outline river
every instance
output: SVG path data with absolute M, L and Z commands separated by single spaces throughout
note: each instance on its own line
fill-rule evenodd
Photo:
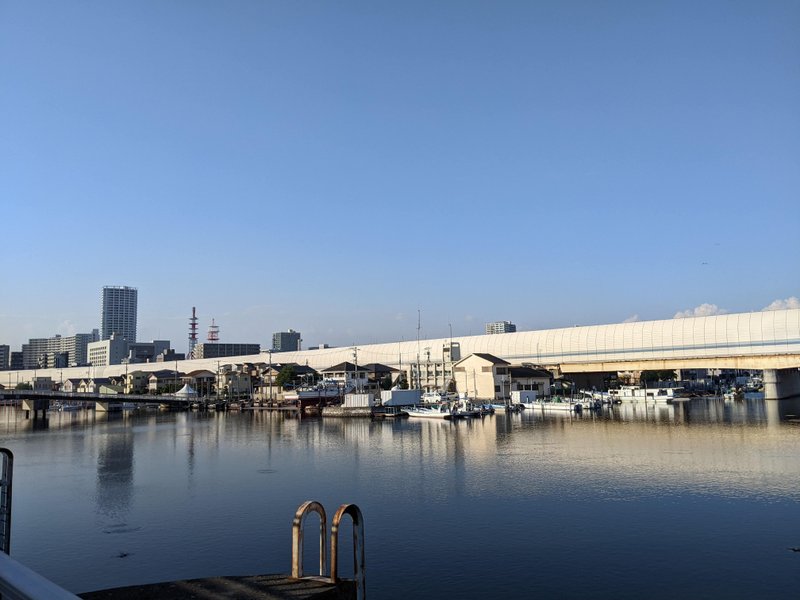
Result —
M 139 411 L 105 414 L 87 410 L 48 414 L 48 420 L 34 423 L 12 407 L 0 407 L 0 444 L 16 454 L 11 556 L 73 592 L 140 583 L 221 575 L 290 572 L 292 515 L 304 500 L 319 500 L 331 515 L 342 502 L 357 503 L 365 517 L 367 592 L 372 599 L 397 598 L 795 598 L 800 583 L 800 525 L 800 419 L 800 406 L 785 401 L 698 399 L 675 405 L 622 405 L 598 415 L 568 416 L 524 413 L 451 423 L 409 420 L 305 419 L 261 411 L 218 413 Z M 307 531 L 306 572 L 316 564 L 313 516 Z M 349 520 L 344 530 L 344 574 L 352 572 Z

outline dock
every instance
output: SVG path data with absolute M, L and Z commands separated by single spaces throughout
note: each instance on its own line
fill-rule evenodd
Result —
M 122 587 L 84 593 L 77 595 L 84 600 L 289 600 L 350 600 L 356 598 L 355 586 L 353 581 L 340 581 L 335 585 L 328 580 L 310 578 L 294 579 L 286 575 L 277 574 L 269 575 L 219 577 L 178 581 Z

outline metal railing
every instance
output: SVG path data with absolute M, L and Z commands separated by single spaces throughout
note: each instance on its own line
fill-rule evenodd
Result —
M 22 564 L 13 559 L 5 553 L 0 553 L 0 594 L 3 600 L 77 600 L 79 597 L 69 592 Z
M 314 501 L 307 501 L 298 508 L 293 521 L 292 566 L 292 577 L 298 579 L 303 578 L 303 529 L 306 516 L 313 511 L 320 515 L 320 564 L 319 577 L 312 577 L 316 579 L 322 579 L 336 585 L 342 581 L 338 573 L 339 558 L 338 554 L 339 544 L 339 530 L 342 517 L 347 514 L 351 517 L 353 525 L 353 549 L 354 579 L 357 600 L 365 600 L 365 562 L 364 539 L 364 520 L 360 509 L 354 504 L 342 504 L 335 514 L 331 528 L 331 568 L 330 577 L 325 577 L 326 567 L 327 525 L 325 510 L 321 503 Z
M 320 559 L 319 576 L 324 578 L 327 567 L 327 519 L 325 510 L 321 503 L 314 501 L 307 501 L 297 509 L 293 522 L 292 549 L 292 578 L 303 578 L 303 540 L 304 522 L 307 515 L 311 512 L 317 512 L 320 518 L 320 546 L 319 551 Z
M 13 471 L 13 462 L 14 458 L 11 450 L 4 448 L 0 448 L 0 551 L 6 554 L 10 554 L 11 516 L 12 493 Z
M 335 514 L 332 522 L 331 533 L 331 579 L 334 584 L 341 581 L 338 574 L 338 552 L 339 528 L 342 517 L 347 514 L 351 516 L 353 528 L 353 554 L 354 576 L 356 587 L 356 600 L 365 600 L 365 561 L 364 538 L 364 523 L 363 516 L 359 508 L 354 504 L 342 504 Z

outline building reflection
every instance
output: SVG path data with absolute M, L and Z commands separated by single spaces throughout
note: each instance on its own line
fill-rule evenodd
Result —
M 133 492 L 134 466 L 134 433 L 129 427 L 121 427 L 108 429 L 98 437 L 96 490 L 95 501 L 97 511 L 102 514 L 114 519 L 118 519 L 129 511 Z M 110 420 L 123 420 L 122 414 L 106 417 Z

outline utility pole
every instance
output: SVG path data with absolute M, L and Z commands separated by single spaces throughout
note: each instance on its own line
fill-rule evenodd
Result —
M 272 390 L 272 349 L 268 349 L 269 361 L 269 369 L 268 373 L 269 383 L 269 400 L 271 405 L 273 399 Z
M 426 387 L 429 380 L 430 370 L 430 347 L 425 347 L 424 349 L 426 353 L 427 358 L 426 365 Z M 438 381 L 435 377 L 435 387 L 439 388 L 438 387 Z M 430 391 L 429 389 L 425 391 Z
M 352 348 L 353 352 L 354 362 L 354 378 L 357 378 L 358 364 L 358 347 L 354 345 Z M 360 378 L 358 378 L 356 386 L 356 392 L 359 393 L 361 392 L 360 385 Z
M 415 389 L 421 389 L 420 380 L 420 328 L 421 318 L 420 309 L 418 309 L 418 314 L 417 337 L 417 345 L 416 368 L 416 384 Z

